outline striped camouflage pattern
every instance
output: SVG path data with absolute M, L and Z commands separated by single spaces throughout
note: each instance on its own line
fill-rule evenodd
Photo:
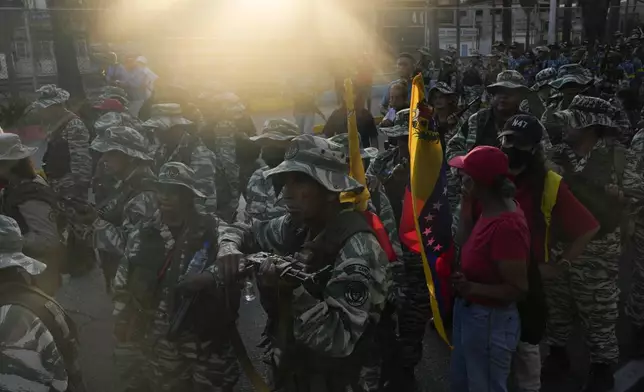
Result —
M 212 132 L 214 132 L 214 148 L 213 152 L 216 158 L 215 184 L 217 196 L 217 215 L 228 222 L 231 221 L 234 214 L 237 210 L 240 196 L 239 191 L 239 174 L 240 168 L 237 162 L 236 143 L 235 135 L 239 130 L 234 121 L 227 120 L 223 120 L 216 123 Z
M 129 192 L 129 184 L 131 179 L 140 176 L 154 178 L 153 173 L 146 166 L 141 166 L 134 169 L 130 175 L 123 181 L 119 183 L 118 187 L 113 191 L 110 198 L 104 202 L 101 210 L 105 215 L 110 213 L 122 205 L 123 211 L 119 219 L 120 223 L 116 225 L 116 221 L 110 222 L 99 218 L 94 223 L 94 232 L 93 241 L 95 249 L 108 253 L 120 259 L 126 256 L 126 251 L 130 242 L 135 240 L 135 234 L 139 232 L 141 228 L 153 225 L 155 220 L 155 214 L 158 208 L 154 192 L 146 191 L 130 196 L 130 200 L 123 200 L 126 190 Z
M 154 157 L 155 159 L 155 165 L 158 171 L 166 162 L 181 161 L 195 172 L 195 187 L 206 196 L 205 202 L 198 204 L 199 210 L 214 214 L 217 210 L 217 195 L 215 189 L 215 183 L 217 163 L 217 159 L 214 153 L 207 148 L 201 140 L 190 140 L 194 137 L 186 132 L 173 152 L 169 152 L 166 145 L 159 146 Z M 189 157 L 189 162 L 183 162 L 181 158 L 184 156 Z M 186 151 L 192 146 L 192 151 Z
M 64 127 L 58 136 L 67 141 L 69 150 L 70 160 L 70 172 L 66 174 L 61 178 L 54 179 L 50 179 L 49 182 L 53 189 L 62 196 L 73 196 L 85 199 L 88 191 L 92 176 L 92 161 L 89 150 L 89 132 L 82 120 L 75 115 L 70 113 L 71 119 Z M 53 130 L 50 126 L 47 131 L 50 138 Z M 50 157 L 53 159 L 58 159 L 58 157 Z
M 354 179 L 348 176 L 349 168 L 347 155 L 342 151 L 342 147 L 323 138 L 310 135 L 301 135 L 291 141 L 286 152 L 284 161 L 276 167 L 265 172 L 267 177 L 284 173 L 295 172 L 306 174 L 315 180 L 331 192 L 344 192 L 361 190 L 363 186 Z
M 137 118 L 133 116 L 127 112 L 109 112 L 102 115 L 98 118 L 94 124 L 94 129 L 97 136 L 99 136 L 105 132 L 109 128 L 115 126 L 124 126 L 132 128 L 140 132 L 142 131 L 142 122 Z
M 629 318 L 632 324 L 638 327 L 644 327 L 644 219 L 641 213 L 635 217 L 635 228 L 632 240 L 635 253 L 633 260 L 632 280 L 630 292 L 626 304 L 625 311 Z M 642 173 L 644 169 L 644 129 L 640 129 L 634 137 L 631 143 L 631 149 L 638 160 L 638 173 Z
M 63 89 L 59 88 L 53 84 L 45 85 L 36 90 L 38 97 L 30 106 L 27 110 L 28 111 L 43 109 L 53 105 L 60 104 L 65 104 L 68 100 L 70 96 L 69 92 Z
M 248 182 L 246 196 L 246 212 L 249 218 L 261 220 L 268 220 L 285 215 L 287 211 L 282 194 L 278 195 L 275 194 L 275 189 L 271 180 L 267 178 L 265 174 L 271 167 L 265 166 L 256 170 L 252 175 Z
M 150 118 L 141 125 L 146 128 L 151 128 L 157 131 L 165 131 L 176 125 L 188 125 L 193 123 L 183 116 L 181 106 L 175 103 L 166 103 L 164 104 L 160 104 L 152 105 L 151 109 Z
M 546 331 L 548 344 L 555 346 L 565 346 L 572 330 L 573 319 L 576 315 L 581 319 L 586 331 L 586 343 L 590 352 L 591 363 L 616 363 L 619 356 L 619 349 L 616 334 L 616 325 L 618 314 L 619 289 L 617 280 L 618 276 L 618 264 L 621 251 L 621 232 L 619 226 L 615 231 L 602 238 L 592 240 L 576 261 L 553 281 L 544 282 L 549 309 L 549 317 Z M 638 168 L 638 161 L 633 153 L 627 150 L 622 189 L 626 198 L 630 199 L 633 204 L 641 203 L 644 198 L 644 182 Z M 572 163 L 574 172 L 581 172 L 593 158 L 593 153 L 605 152 L 610 146 L 604 139 L 600 139 L 588 155 L 578 158 L 569 146 L 563 145 L 558 146 L 553 156 L 555 163 L 565 158 Z M 605 168 L 611 171 L 610 177 L 613 185 L 618 184 L 615 172 L 610 166 Z
M 46 268 L 45 264 L 23 254 L 23 237 L 18 223 L 12 218 L 4 215 L 0 215 L 0 269 L 15 267 L 19 267 L 23 269 L 31 275 L 37 275 L 43 272 Z
M 239 366 L 228 341 L 224 342 L 220 348 L 214 349 L 212 341 L 201 341 L 191 332 L 183 332 L 176 342 L 170 342 L 165 338 L 170 326 L 170 304 L 174 303 L 175 285 L 187 273 L 200 269 L 203 265 L 195 255 L 188 252 L 188 243 L 204 237 L 204 232 L 210 222 L 221 222 L 216 218 L 209 219 L 204 215 L 200 215 L 189 224 L 181 242 L 174 238 L 168 227 L 160 222 L 158 211 L 155 215 L 155 224 L 164 241 L 164 253 L 167 255 L 174 250 L 176 263 L 171 264 L 165 276 L 177 276 L 176 281 L 164 280 L 158 288 L 158 293 L 155 298 L 157 305 L 156 309 L 145 312 L 152 315 L 151 323 L 140 341 L 118 341 L 115 351 L 115 361 L 128 390 L 145 390 L 165 392 L 194 391 L 215 391 L 230 392 L 239 378 Z M 126 256 L 119 267 L 115 281 L 114 312 L 118 324 L 126 305 L 127 298 L 132 296 L 128 288 L 136 286 L 136 282 L 127 280 L 133 267 L 127 261 L 141 251 L 141 230 L 134 230 L 133 239 L 126 248 Z M 212 230 L 223 232 L 223 226 Z
M 297 124 L 285 119 L 271 119 L 265 121 L 262 131 L 260 135 L 250 137 L 251 141 L 269 140 L 278 141 L 288 141 L 300 134 Z
M 329 141 L 338 144 L 342 146 L 342 150 L 345 154 L 349 155 L 349 133 L 341 133 L 328 138 Z M 363 159 L 371 159 L 375 158 L 378 154 L 378 149 L 373 147 L 363 148 L 361 139 L 362 138 L 358 137 L 359 143 L 360 154 Z
M 352 353 L 358 341 L 367 328 L 378 323 L 391 287 L 391 277 L 387 257 L 373 234 L 367 233 L 357 233 L 348 239 L 335 260 L 333 273 L 324 290 L 322 300 L 318 299 L 300 286 L 294 290 L 291 305 L 293 315 L 293 334 L 296 341 L 318 354 L 331 358 L 346 357 Z M 275 252 L 288 246 L 293 240 L 289 234 L 295 230 L 289 214 L 269 221 L 255 221 L 253 225 L 237 224 L 227 227 L 220 235 L 220 245 L 219 256 L 238 253 L 248 249 L 260 249 L 264 251 Z M 372 377 L 379 365 L 380 359 L 375 355 L 369 357 L 364 365 L 357 383 L 364 391 L 377 391 L 378 377 Z M 329 391 L 327 374 L 307 374 L 298 389 L 285 388 L 289 392 L 294 392 L 302 390 Z M 359 304 L 350 301 L 352 290 L 356 286 L 365 288 L 367 294 Z M 348 382 L 340 381 L 344 387 L 333 392 L 354 391 Z
M 118 151 L 130 157 L 145 161 L 152 161 L 152 159 L 148 154 L 148 145 L 146 140 L 139 132 L 132 128 L 121 126 L 109 128 L 103 133 L 95 138 L 91 143 L 90 148 L 100 153 L 104 153 L 110 151 Z

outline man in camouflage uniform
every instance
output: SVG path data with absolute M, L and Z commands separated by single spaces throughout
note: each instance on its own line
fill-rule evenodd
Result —
M 152 106 L 150 119 L 143 123 L 143 127 L 153 131 L 159 143 L 159 146 L 151 146 L 151 153 L 154 154 L 155 166 L 158 171 L 166 162 L 180 162 L 188 166 L 196 173 L 196 185 L 200 192 L 206 195 L 205 201 L 200 201 L 198 208 L 209 213 L 217 213 L 217 193 L 215 189 L 215 184 L 217 161 L 215 154 L 207 148 L 191 127 L 193 123 L 182 116 L 181 107 L 177 104 L 158 104 Z
M 154 192 L 149 182 L 154 179 L 154 175 L 149 166 L 153 160 L 148 154 L 148 147 L 144 138 L 134 129 L 127 127 L 111 127 L 93 141 L 91 145 L 91 149 L 101 154 L 101 164 L 106 175 L 115 178 L 118 182 L 117 188 L 112 190 L 106 199 L 97 205 L 97 211 L 87 218 L 93 222 L 94 230 L 94 247 L 98 252 L 103 269 L 107 290 L 110 291 L 116 270 L 134 233 L 152 221 L 157 208 Z
M 248 184 L 245 198 L 247 219 L 269 220 L 286 214 L 286 206 L 281 192 L 277 193 L 277 187 L 265 176 L 266 172 L 276 167 L 283 162 L 285 152 L 289 142 L 300 133 L 296 124 L 284 119 L 266 120 L 261 135 L 249 138 L 261 146 L 261 158 L 265 165 L 253 172 Z
M 238 96 L 227 91 L 208 98 L 210 109 L 206 112 L 205 125 L 201 129 L 199 134 L 204 144 L 216 155 L 216 178 L 215 183 L 217 190 L 218 207 L 217 212 L 220 217 L 226 221 L 230 222 L 238 208 L 240 193 L 240 167 L 237 157 L 237 144 L 240 138 L 256 135 L 245 135 L 241 126 L 242 121 L 245 117 L 245 107 Z
M 423 340 L 427 323 L 431 316 L 430 304 L 428 300 L 429 296 L 420 254 L 412 251 L 402 244 L 402 259 L 403 278 L 396 272 L 396 282 L 401 281 L 402 293 L 397 306 L 400 346 L 400 373 L 395 381 L 400 390 L 413 391 L 415 387 L 415 381 L 414 370 L 422 357 Z M 367 173 L 370 182 L 369 189 L 376 189 L 383 187 L 386 195 L 391 204 L 395 218 L 395 224 L 398 228 L 401 218 L 405 189 L 409 183 L 409 152 L 408 148 L 409 126 L 409 109 L 404 109 L 397 113 L 392 127 L 381 127 L 380 131 L 394 143 L 395 147 L 380 153 L 368 168 Z
M 430 86 L 433 79 L 433 74 L 434 64 L 431 51 L 429 47 L 422 47 L 418 49 L 420 57 L 416 67 L 417 68 L 417 72 L 422 74 L 425 86 Z
M 230 344 L 230 337 L 234 330 L 240 296 L 237 286 L 222 286 L 213 281 L 214 265 L 218 247 L 219 220 L 214 215 L 198 213 L 194 200 L 206 197 L 196 187 L 196 173 L 181 162 L 169 162 L 161 167 L 156 184 L 157 200 L 159 207 L 156 225 L 136 229 L 131 234 L 133 240 L 128 242 L 115 279 L 114 313 L 116 321 L 117 348 L 115 354 L 117 365 L 126 368 L 123 378 L 127 383 L 126 391 L 191 392 L 219 391 L 231 392 L 239 376 L 239 369 Z
M 572 328 L 575 309 L 585 328 L 586 344 L 590 352 L 590 376 L 585 391 L 607 391 L 613 388 L 612 366 L 618 362 L 619 351 L 616 333 L 619 291 L 617 283 L 618 273 L 618 262 L 621 251 L 621 237 L 629 234 L 622 231 L 623 216 L 627 215 L 628 203 L 636 204 L 644 199 L 644 182 L 636 167 L 638 163 L 634 154 L 615 143 L 613 139 L 603 136 L 617 130 L 619 126 L 614 120 L 615 108 L 606 101 L 593 97 L 579 96 L 574 98 L 567 110 L 555 113 L 555 117 L 565 124 L 564 144 L 559 145 L 553 153 L 553 162 L 560 167 L 563 177 L 575 196 L 598 219 L 601 229 L 579 258 L 571 263 L 563 260 L 563 264 L 568 266 L 556 279 L 544 282 L 549 308 L 549 316 L 547 328 L 547 342 L 550 346 L 550 354 L 544 364 L 544 374 L 559 376 L 571 367 L 566 352 L 566 344 Z
M 69 93 L 53 85 L 45 85 L 38 90 L 39 98 L 27 109 L 36 115 L 46 127 L 48 145 L 43 158 L 43 167 L 49 183 L 54 192 L 61 198 L 87 200 L 92 174 L 92 162 L 89 151 L 89 142 L 90 134 L 83 122 L 77 115 L 66 109 L 65 104 L 69 97 Z M 69 220 L 66 224 L 68 253 L 75 255 L 73 264 L 69 265 L 70 271 L 76 274 L 81 274 L 89 268 L 93 257 L 93 252 L 89 246 L 90 228 L 77 221 Z
M 632 326 L 633 334 L 633 355 L 640 357 L 644 356 L 644 220 L 640 212 L 635 217 L 635 223 L 632 241 L 634 248 L 632 279 L 631 287 L 626 306 L 625 311 L 629 318 Z M 642 173 L 644 158 L 644 128 L 641 128 L 635 135 L 631 143 L 631 149 L 639 161 L 638 164 L 638 172 Z
M 7 392 L 21 391 L 78 392 L 85 392 L 81 376 L 77 353 L 78 344 L 73 323 L 68 319 L 60 305 L 34 288 L 33 284 L 34 278 L 44 272 L 46 265 L 22 254 L 22 235 L 16 220 L 0 214 L 0 279 L 2 290 L 0 294 L 0 391 Z M 59 340 L 54 341 L 54 335 L 58 335 Z
M 237 224 L 220 237 L 219 263 L 236 269 L 245 251 L 257 248 L 280 254 L 293 254 L 310 266 L 312 272 L 327 266 L 332 268 L 330 279 L 315 286 L 293 284 L 279 280 L 273 260 L 269 258 L 260 267 L 259 278 L 262 301 L 272 323 L 269 328 L 273 354 L 275 390 L 291 392 L 308 391 L 378 391 L 379 384 L 380 349 L 374 335 L 385 306 L 391 283 L 387 257 L 362 215 L 340 204 L 339 192 L 360 190 L 362 186 L 348 175 L 347 157 L 337 145 L 315 136 L 304 135 L 293 139 L 286 153 L 284 162 L 267 173 L 267 177 L 280 176 L 284 185 L 285 197 L 289 204 L 289 214 L 269 221 L 255 221 L 252 226 Z

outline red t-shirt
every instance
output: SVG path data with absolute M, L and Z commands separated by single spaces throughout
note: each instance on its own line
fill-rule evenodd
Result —
M 557 239 L 568 243 L 598 227 L 599 224 L 594 217 L 574 196 L 566 184 L 562 181 L 559 187 L 555 206 L 553 208 L 550 226 L 551 232 L 555 231 Z M 523 211 L 529 228 L 531 232 L 531 248 L 532 256 L 539 262 L 545 262 L 544 246 L 546 233 L 544 221 L 534 224 L 537 216 L 543 219 L 541 214 L 535 214 L 534 207 L 541 209 L 540 205 L 534 206 L 534 196 L 530 181 L 515 181 L 516 191 L 515 198 Z
M 479 216 L 468 239 L 461 250 L 461 271 L 468 281 L 484 284 L 493 285 L 502 283 L 502 278 L 498 269 L 497 261 L 522 260 L 527 263 L 529 259 L 530 241 L 530 235 L 524 214 L 518 206 L 515 212 L 506 212 L 494 217 Z M 499 304 L 494 299 L 471 297 L 467 299 L 473 302 L 485 305 L 493 306 Z

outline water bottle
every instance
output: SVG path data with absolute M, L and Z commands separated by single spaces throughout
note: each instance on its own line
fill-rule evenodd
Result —
M 256 291 L 254 279 L 254 276 L 255 275 L 251 274 L 245 278 L 243 283 L 242 294 L 244 298 L 245 302 L 251 302 L 255 300 L 256 298 Z
M 191 273 L 200 273 L 205 269 L 208 257 L 208 250 L 210 245 L 207 240 L 203 245 L 202 249 L 201 249 L 194 254 L 187 267 L 185 272 L 185 276 Z

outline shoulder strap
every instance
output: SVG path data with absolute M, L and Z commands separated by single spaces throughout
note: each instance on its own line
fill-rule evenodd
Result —
M 0 285 L 0 306 L 9 305 L 18 305 L 30 310 L 41 320 L 51 334 L 57 347 L 64 359 L 69 381 L 68 390 L 78 391 L 82 385 L 79 372 L 77 368 L 77 347 L 78 337 L 75 324 L 57 301 L 40 290 L 33 286 L 18 282 L 8 282 Z
M 624 148 L 617 145 L 613 147 L 613 157 L 614 161 L 613 163 L 616 176 L 619 188 L 623 188 L 623 177 L 626 165 L 626 152 Z

